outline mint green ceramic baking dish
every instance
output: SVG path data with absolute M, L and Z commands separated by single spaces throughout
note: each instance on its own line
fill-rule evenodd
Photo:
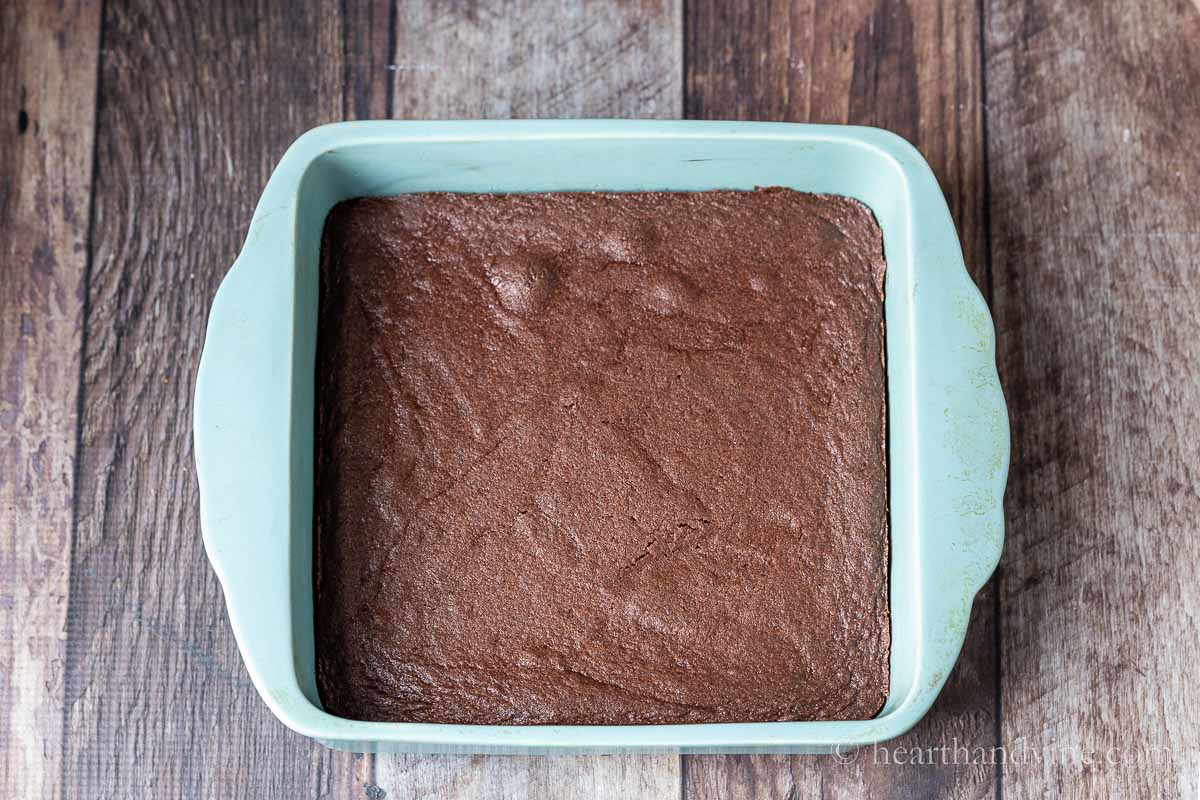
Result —
M 224 589 L 228 614 L 248 672 L 267 705 L 286 725 L 331 747 L 348 750 L 494 753 L 641 752 L 825 752 L 888 739 L 908 730 L 929 709 L 959 655 L 973 597 L 997 564 L 1003 540 L 1002 500 L 1010 451 L 1007 417 L 995 367 L 993 330 L 988 310 L 964 267 L 957 236 L 938 184 L 919 152 L 893 133 L 867 128 L 761 123 L 584 121 L 364 122 L 325 126 L 306 133 L 288 150 L 270 179 L 251 222 L 246 243 L 213 302 L 196 388 L 194 430 L 205 548 Z M 428 191 L 487 192 L 748 189 L 768 184 L 852 196 L 872 208 L 883 231 L 887 263 L 885 300 L 889 424 L 892 642 L 890 694 L 875 720 L 648 726 L 479 726 L 359 722 L 324 713 L 315 688 L 312 595 L 313 424 L 318 252 L 324 219 L 331 206 L 344 198 Z

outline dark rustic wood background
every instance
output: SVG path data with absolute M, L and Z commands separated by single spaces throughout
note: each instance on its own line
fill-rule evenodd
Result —
M 182 0 L 0 1 L 0 796 L 16 798 L 448 797 L 663 798 L 1194 796 L 1200 788 L 1200 261 L 1200 9 L 1186 0 L 734 0 L 375 2 L 368 0 L 186 2 Z M 931 714 L 905 738 L 844 764 L 828 757 L 542 758 L 361 756 L 333 753 L 283 728 L 261 703 L 244 672 L 200 541 L 191 437 L 191 396 L 209 301 L 239 247 L 257 197 L 287 144 L 310 126 L 343 118 L 576 117 L 724 118 L 863 123 L 897 130 L 924 151 L 945 189 L 973 276 L 989 300 L 998 328 L 998 357 L 1014 431 L 1006 553 L 996 579 L 978 596 L 963 657 Z

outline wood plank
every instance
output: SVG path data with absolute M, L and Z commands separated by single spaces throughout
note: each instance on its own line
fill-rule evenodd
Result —
M 0 493 L 0 776 L 0 797 L 58 797 L 61 774 L 63 674 L 71 537 L 86 247 L 89 213 L 100 10 L 94 2 L 68 2 L 57 5 L 19 2 L 0 4 L 0 263 Z
M 679 118 L 682 108 L 681 0 L 646 0 L 637 4 L 610 0 L 592 3 L 528 0 L 482 0 L 470 3 L 436 2 L 400 2 L 397 16 L 394 108 L 397 119 L 463 118 L 600 117 Z
M 375 75 L 386 86 L 386 67 L 381 58 L 373 71 L 347 40 L 341 11 L 358 7 L 332 0 L 312 6 L 259 2 L 190 3 L 148 0 L 106 4 L 96 147 L 97 165 L 84 369 L 75 552 L 72 566 L 65 695 L 64 795 L 68 797 L 171 797 L 363 796 L 370 773 L 370 758 L 333 753 L 290 731 L 272 717 L 246 676 L 229 629 L 219 585 L 202 551 L 191 439 L 191 403 L 205 320 L 214 291 L 237 252 L 268 174 L 291 141 L 310 126 L 340 118 L 348 93 L 355 102 L 384 95 L 383 88 L 360 90 L 357 77 Z
M 1200 173 L 1200 64 L 1200 12 L 1185 0 L 1106 4 L 989 0 L 986 21 L 994 280 L 1001 372 L 1014 426 L 1014 460 L 1008 493 L 1009 539 L 1002 571 L 1002 664 L 1005 744 L 1026 756 L 1007 768 L 1003 788 L 1010 797 L 1199 797 L 1200 691 L 1193 675 L 1200 656 L 1200 537 L 1200 478 L 1200 302 L 1196 181 Z
M 888 128 L 908 138 L 924 153 L 941 182 L 959 231 L 968 267 L 980 288 L 987 290 L 980 36 L 980 21 L 976 4 L 945 1 L 915 4 L 862 0 L 844 3 L 821 3 L 814 0 L 737 1 L 699 0 L 689 3 L 686 24 L 686 109 L 688 117 L 755 119 L 865 124 Z M 909 761 L 913 748 L 992 748 L 997 742 L 997 654 L 995 646 L 995 594 L 990 583 L 976 600 L 962 657 L 932 711 L 911 733 L 888 744 L 886 751 L 868 748 L 855 752 L 845 765 L 827 757 L 685 757 L 685 796 L 689 798 L 814 796 L 821 792 L 836 796 L 991 797 L 999 777 L 994 764 L 943 762 L 987 760 L 936 753 L 934 764 L 895 765 L 896 754 Z
M 675 800 L 680 796 L 679 759 L 674 757 L 577 756 L 573 757 L 447 756 L 394 756 L 379 756 L 376 767 L 378 789 L 386 791 L 388 800 L 414 800 L 418 798 L 459 797 L 475 800 L 509 800 L 513 798 L 545 798 L 549 800 Z
M 342 119 L 388 119 L 391 115 L 392 92 L 394 68 L 391 58 L 394 47 L 395 5 L 391 0 L 346 0 L 341 4 L 343 34 L 342 38 L 344 78 Z
M 394 109 L 399 118 L 616 117 L 679 117 L 681 110 L 681 9 L 679 0 L 651 0 L 639 4 L 550 2 L 493 2 L 466 3 L 402 3 L 397 16 Z M 679 795 L 679 759 L 675 757 L 637 757 L 521 758 L 382 755 L 376 758 L 374 782 L 391 799 L 435 796 L 593 798 L 673 798 Z

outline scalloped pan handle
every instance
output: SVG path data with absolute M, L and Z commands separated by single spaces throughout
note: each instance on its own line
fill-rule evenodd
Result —
M 290 248 L 270 245 L 254 234 L 260 227 L 252 224 L 250 240 L 223 281 L 213 302 L 196 383 L 194 414 L 195 451 L 201 497 L 201 525 L 205 550 L 222 584 L 231 624 L 249 674 L 266 701 L 273 705 L 271 695 L 289 695 L 299 689 L 293 664 L 292 574 L 295 558 L 289 512 L 294 470 L 292 439 L 293 397 L 292 302 L 294 280 Z

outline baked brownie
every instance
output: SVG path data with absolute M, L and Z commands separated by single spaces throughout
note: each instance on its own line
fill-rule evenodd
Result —
M 327 218 L 322 249 L 318 377 L 315 614 L 318 688 L 327 711 L 360 720 L 498 724 L 601 724 L 860 719 L 877 715 L 889 689 L 889 634 L 882 239 L 871 212 L 855 200 L 770 188 L 752 192 L 483 195 L 423 194 L 343 202 Z

